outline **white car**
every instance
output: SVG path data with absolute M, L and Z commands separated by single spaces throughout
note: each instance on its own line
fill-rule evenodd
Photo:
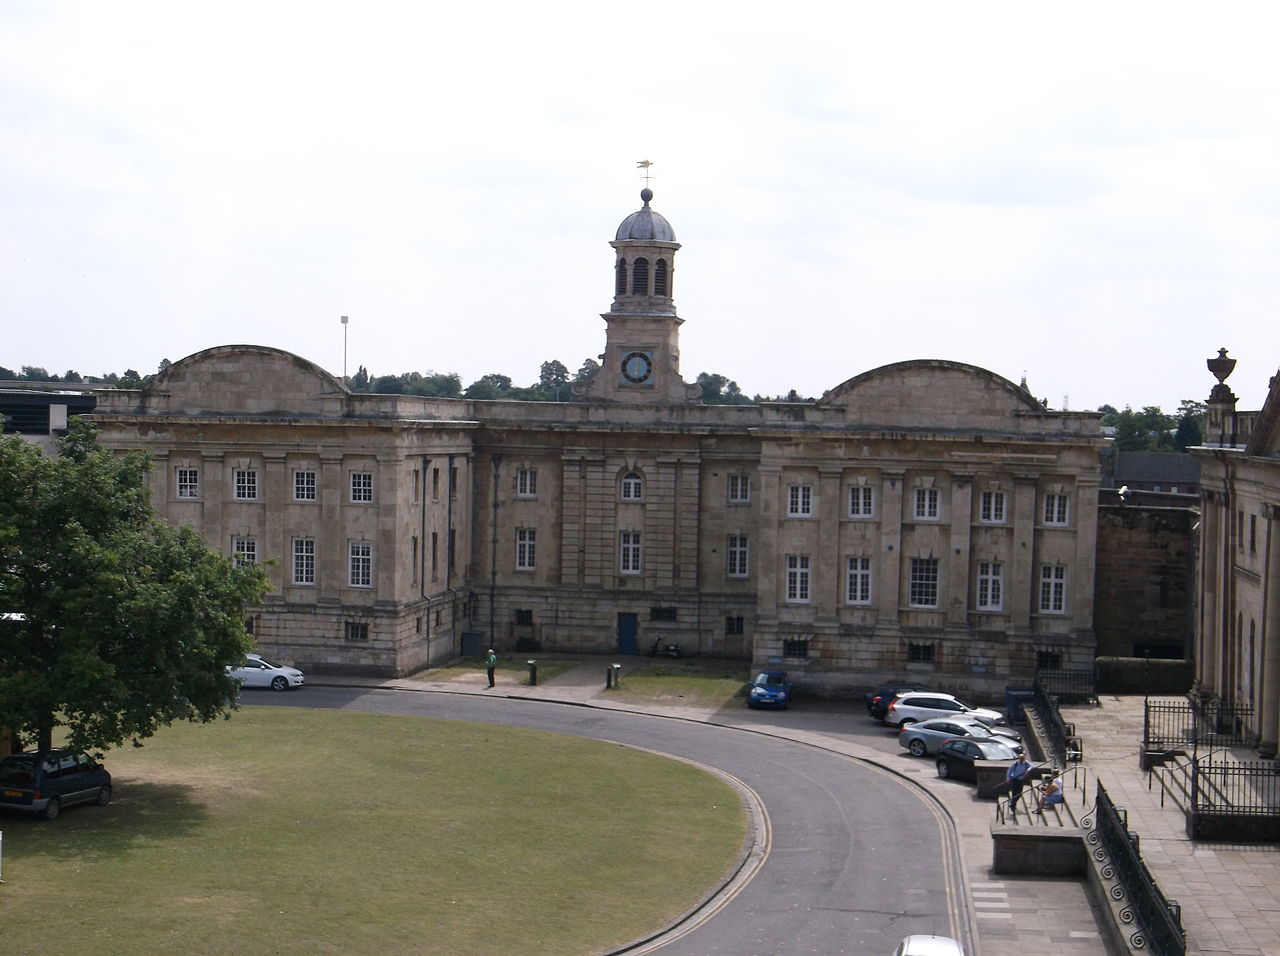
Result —
M 989 724 L 1002 724 L 1005 717 L 998 711 L 970 706 L 951 695 L 932 692 L 909 692 L 898 696 L 890 703 L 883 721 L 899 728 L 911 723 L 934 718 L 967 716 Z
M 295 668 L 275 664 L 264 659 L 256 654 L 248 654 L 243 665 L 237 668 L 228 668 L 228 674 L 237 680 L 245 687 L 267 687 L 280 691 L 302 686 L 305 681 L 304 673 Z
M 965 956 L 960 943 L 952 938 L 929 935 L 914 935 L 904 938 L 894 952 L 893 956 Z

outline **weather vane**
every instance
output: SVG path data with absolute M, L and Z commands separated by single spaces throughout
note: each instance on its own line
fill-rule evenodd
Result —
M 647 187 L 652 177 L 649 169 L 654 163 L 646 159 L 637 162 L 637 167 L 643 169 L 642 178 L 644 179 Z

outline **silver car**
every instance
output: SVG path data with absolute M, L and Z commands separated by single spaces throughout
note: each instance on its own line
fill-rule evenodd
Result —
M 942 717 L 971 716 L 991 725 L 1004 723 L 1004 717 L 1000 712 L 984 708 L 975 708 L 951 695 L 934 692 L 910 692 L 899 695 L 891 702 L 883 720 L 900 728 L 908 723 Z
M 982 740 L 996 740 L 1015 747 L 1021 739 L 1018 733 L 1008 728 L 990 726 L 973 718 L 936 718 L 931 720 L 908 723 L 899 732 L 899 743 L 914 756 L 921 757 L 936 753 L 939 744 L 946 740 L 962 738 L 972 738 Z

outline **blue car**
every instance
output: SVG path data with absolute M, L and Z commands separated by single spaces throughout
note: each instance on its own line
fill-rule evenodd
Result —
M 748 684 L 747 706 L 754 708 L 770 707 L 784 709 L 788 707 L 792 691 L 792 685 L 786 681 L 786 672 L 781 670 L 767 670 L 758 673 L 755 679 Z

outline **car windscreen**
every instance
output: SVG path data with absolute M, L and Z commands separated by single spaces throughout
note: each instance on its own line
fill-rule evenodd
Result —
M 0 784 L 29 784 L 34 781 L 36 768 L 34 759 L 20 756 L 12 756 L 0 761 Z
M 763 685 L 766 684 L 781 686 L 783 682 L 780 675 L 763 672 L 756 676 L 754 683 Z

